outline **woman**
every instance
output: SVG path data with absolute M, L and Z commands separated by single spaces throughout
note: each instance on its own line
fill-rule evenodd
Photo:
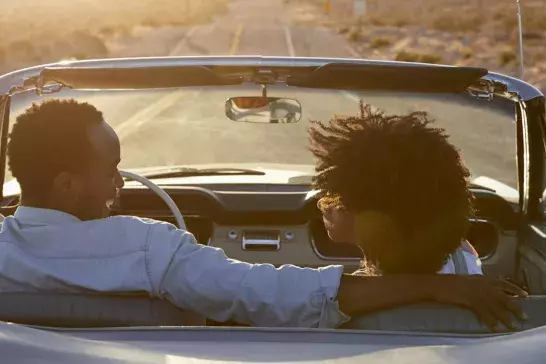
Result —
M 359 246 L 363 251 L 365 258 L 360 274 L 430 274 L 441 273 L 482 274 L 480 261 L 475 251 L 465 239 L 469 221 L 473 214 L 471 193 L 468 188 L 468 178 L 470 174 L 457 149 L 449 142 L 444 130 L 428 126 L 432 121 L 425 112 L 415 112 L 405 115 L 387 115 L 360 102 L 360 115 L 353 117 L 334 116 L 328 123 L 313 121 L 309 130 L 311 150 L 318 159 L 313 187 L 323 193 L 318 205 L 323 213 L 325 226 L 332 240 L 339 242 L 350 242 Z

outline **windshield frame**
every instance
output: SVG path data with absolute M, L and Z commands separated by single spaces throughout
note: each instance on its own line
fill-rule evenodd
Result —
M 218 57 L 210 56 L 208 57 L 168 57 L 94 60 L 52 64 L 33 67 L 13 72 L 0 77 L 0 116 L 2 120 L 0 127 L 0 179 L 2 183 L 0 187 L 0 198 L 3 198 L 3 186 L 5 181 L 6 154 L 10 115 L 11 95 L 21 89 L 35 89 L 38 77 L 46 68 L 57 67 L 124 68 L 132 68 L 161 67 L 181 65 L 238 67 L 242 68 L 255 67 L 261 68 L 274 67 L 296 68 L 305 67 L 320 67 L 331 63 L 381 67 L 408 71 L 408 67 L 423 67 L 435 70 L 460 68 L 451 66 L 426 65 L 393 61 L 378 61 L 346 59 L 279 57 Z M 532 179 L 531 176 L 540 175 L 542 171 L 538 163 L 530 164 L 531 156 L 529 133 L 529 123 L 542 129 L 540 114 L 530 112 L 526 107 L 527 103 L 544 103 L 544 95 L 537 89 L 531 85 L 517 78 L 490 72 L 480 78 L 473 90 L 477 97 L 499 97 L 511 100 L 516 104 L 516 122 L 518 130 L 517 155 L 518 165 L 517 169 L 520 199 L 520 210 L 527 211 L 532 206 L 536 206 L 539 200 L 535 193 L 532 197 L 536 200 L 529 204 L 530 191 L 539 191 L 541 182 L 536 178 Z M 39 88 L 36 92 L 46 91 Z M 322 84 L 320 88 L 325 88 Z

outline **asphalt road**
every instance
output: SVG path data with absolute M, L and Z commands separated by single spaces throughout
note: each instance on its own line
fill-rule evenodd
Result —
M 327 120 L 334 114 L 357 114 L 359 98 L 390 113 L 426 110 L 437 120 L 437 125 L 446 128 L 452 140 L 460 149 L 474 176 L 487 176 L 499 180 L 512 186 L 516 186 L 515 133 L 512 112 L 501 111 L 484 101 L 461 104 L 461 98 L 427 97 L 420 95 L 403 95 L 300 90 L 277 87 L 270 89 L 269 96 L 296 98 L 303 106 L 303 119 L 295 124 L 267 124 L 235 123 L 224 116 L 225 97 L 247 95 L 259 96 L 261 89 L 252 87 L 244 89 L 222 89 L 196 88 L 165 92 L 144 93 L 140 92 L 80 93 L 78 97 L 90 101 L 103 111 L 107 120 L 115 127 L 122 143 L 122 168 L 177 164 L 273 162 L 278 163 L 313 164 L 314 160 L 307 150 L 307 128 L 309 119 Z M 178 30 L 180 34 L 166 55 L 227 55 L 313 56 L 354 58 L 358 56 L 344 38 L 324 28 L 305 27 L 290 23 L 282 0 L 232 0 L 228 13 L 218 17 L 211 23 Z M 28 98 L 15 99 L 16 109 L 28 105 Z M 156 33 L 154 42 L 159 41 Z

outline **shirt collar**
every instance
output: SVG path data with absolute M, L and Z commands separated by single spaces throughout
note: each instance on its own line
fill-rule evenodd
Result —
M 81 220 L 74 216 L 70 214 L 57 210 L 38 208 L 31 207 L 25 206 L 19 206 L 16 210 L 14 214 L 14 218 L 19 221 L 25 224 L 42 225 L 56 225 L 73 222 L 80 222 Z

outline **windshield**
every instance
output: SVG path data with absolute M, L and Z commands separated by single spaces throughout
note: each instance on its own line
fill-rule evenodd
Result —
M 514 107 L 512 102 L 497 99 L 492 102 L 477 99 L 467 94 L 429 94 L 381 92 L 353 92 L 270 85 L 267 92 L 270 98 L 289 98 L 301 105 L 301 119 L 288 123 L 273 123 L 234 121 L 226 116 L 226 100 L 233 97 L 248 96 L 261 96 L 262 89 L 258 85 L 220 87 L 194 87 L 166 90 L 92 92 L 88 91 L 63 91 L 54 97 L 71 97 L 91 103 L 104 113 L 105 120 L 113 126 L 119 136 L 122 148 L 122 161 L 120 167 L 124 169 L 177 166 L 207 168 L 215 167 L 246 168 L 263 168 L 300 171 L 302 175 L 312 175 L 315 160 L 308 148 L 307 132 L 310 120 L 328 121 L 334 114 L 357 115 L 359 99 L 389 113 L 407 113 L 413 111 L 427 111 L 436 121 L 436 125 L 445 128 L 453 143 L 459 148 L 474 178 L 487 177 L 516 188 L 516 165 Z M 16 95 L 13 102 L 11 126 L 19 113 L 33 101 L 43 99 L 31 93 Z

